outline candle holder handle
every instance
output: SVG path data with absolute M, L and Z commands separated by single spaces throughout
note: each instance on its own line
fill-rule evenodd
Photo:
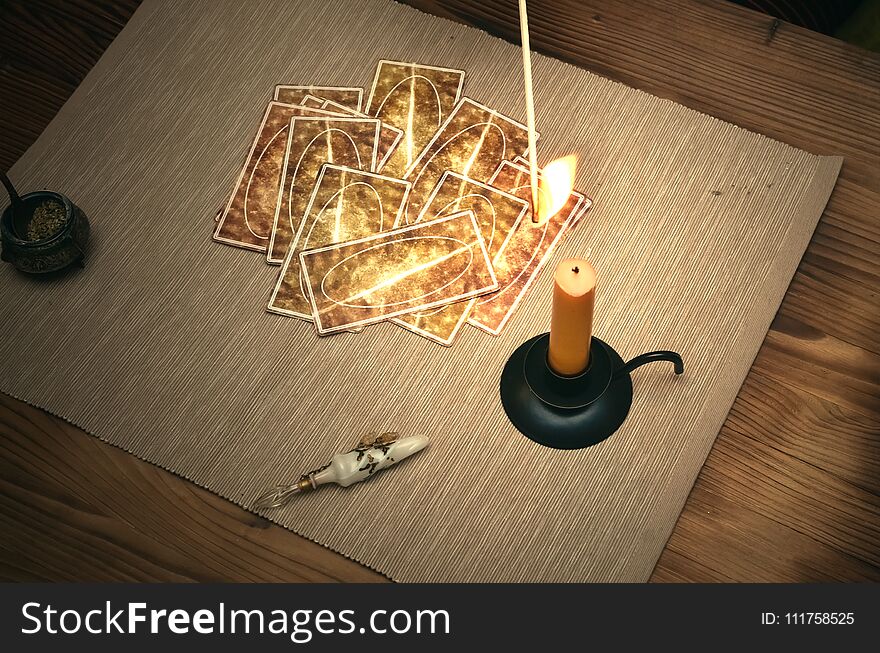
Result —
M 632 371 L 641 366 L 653 362 L 668 361 L 674 363 L 674 374 L 681 375 L 684 371 L 684 366 L 682 358 L 677 352 L 666 350 L 656 350 L 658 351 L 647 352 L 633 358 L 614 371 L 612 378 L 616 379 L 625 374 L 629 375 Z
M 561 376 L 553 371 L 547 360 L 550 335 L 545 333 L 534 337 L 519 346 L 508 359 L 501 376 L 500 393 L 504 410 L 515 427 L 528 438 L 542 445 L 558 449 L 578 449 L 594 445 L 610 437 L 624 422 L 632 405 L 633 390 L 630 372 L 647 363 L 661 361 L 672 361 L 676 375 L 684 372 L 683 360 L 678 353 L 666 350 L 648 352 L 635 357 L 626 363 L 610 345 L 596 337 L 591 340 L 589 366 L 583 373 L 572 377 Z

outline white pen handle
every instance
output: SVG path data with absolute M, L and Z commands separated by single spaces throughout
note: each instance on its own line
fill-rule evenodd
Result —
M 428 443 L 426 436 L 412 436 L 388 442 L 377 441 L 370 444 L 363 444 L 348 452 L 335 455 L 327 465 L 303 476 L 293 484 L 276 486 L 256 499 L 254 503 L 256 509 L 277 508 L 285 504 L 292 496 L 312 491 L 324 484 L 335 483 L 345 487 L 369 478 L 378 472 L 424 449 Z
M 369 478 L 375 473 L 386 468 L 427 447 L 428 441 L 425 436 L 412 436 L 397 440 L 389 444 L 381 444 L 368 447 L 360 447 L 346 453 L 337 454 L 332 458 L 329 466 L 315 473 L 312 478 L 315 486 L 331 482 L 346 487 Z

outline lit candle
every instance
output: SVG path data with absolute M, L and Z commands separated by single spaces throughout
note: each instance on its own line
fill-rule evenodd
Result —
M 553 371 L 562 376 L 574 376 L 583 372 L 588 366 L 595 298 L 596 272 L 590 263 L 583 259 L 570 258 L 562 261 L 555 270 L 550 336 L 549 340 L 548 361 Z

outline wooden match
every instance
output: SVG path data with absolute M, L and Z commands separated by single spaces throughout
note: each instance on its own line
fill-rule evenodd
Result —
M 532 219 L 535 223 L 539 222 L 539 198 L 538 173 L 536 149 L 536 133 L 531 62 L 526 0 L 519 0 L 519 8 L 524 76 L 528 137 L 528 154 L 530 174 L 530 181 L 532 200 Z

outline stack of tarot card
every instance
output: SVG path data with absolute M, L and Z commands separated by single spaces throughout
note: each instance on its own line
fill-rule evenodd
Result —
M 313 322 L 319 336 L 354 330 L 386 319 L 442 345 L 451 345 L 465 322 L 498 336 L 555 246 L 591 206 L 587 197 L 575 191 L 555 217 L 538 225 L 531 219 L 529 170 L 523 157 L 528 144 L 527 127 L 463 95 L 464 71 L 382 59 L 378 64 L 365 107 L 362 88 L 278 85 L 275 89 L 231 197 L 218 219 L 213 239 L 226 244 L 266 253 L 267 264 L 281 266 L 267 309 L 271 312 Z

